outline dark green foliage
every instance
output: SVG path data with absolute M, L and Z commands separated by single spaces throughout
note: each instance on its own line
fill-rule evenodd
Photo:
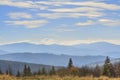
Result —
M 31 76 L 32 74 L 31 70 L 29 66 L 27 68 L 27 65 L 24 65 L 23 76 Z
M 101 70 L 99 66 L 100 65 L 95 65 L 97 66 L 93 69 L 93 76 L 96 77 L 100 77 L 101 73 L 100 75 L 101 72 Z
M 28 66 L 27 71 L 27 76 L 31 76 L 32 74 L 30 66 Z
M 16 75 L 16 77 L 20 77 L 21 75 L 19 71 L 18 71 Z
M 9 70 L 9 75 L 14 75 L 12 74 L 12 70 L 9 66 L 8 72 Z
M 115 75 L 114 69 L 112 63 L 111 65 L 110 60 L 108 56 L 107 55 L 105 62 L 105 64 L 103 66 L 102 75 L 110 77 L 114 77 Z
M 69 70 L 65 68 L 61 68 L 63 69 L 60 69 L 56 72 L 58 76 L 62 77 L 70 75 L 69 74 Z
M 68 65 L 68 69 L 72 68 L 73 67 L 73 63 L 71 58 L 70 57 Z
M 41 73 L 41 75 L 47 75 L 47 73 L 44 67 L 43 66 Z
M 112 64 L 110 61 L 109 57 L 106 57 L 106 59 L 104 65 L 99 67 L 99 65 L 96 65 L 96 67 L 92 67 L 84 66 L 80 68 L 78 68 L 74 66 L 71 57 L 69 60 L 67 68 L 62 68 L 58 70 L 56 70 L 56 67 L 52 66 L 50 71 L 46 70 L 47 69 L 43 66 L 42 70 L 41 68 L 37 71 L 32 74 L 30 66 L 24 65 L 24 68 L 22 73 L 21 73 L 18 71 L 16 75 L 17 77 L 26 76 L 24 77 L 29 76 L 41 75 L 39 76 L 43 75 L 41 76 L 45 75 L 46 76 L 48 75 L 48 71 L 50 76 L 57 75 L 61 77 L 68 76 L 75 76 L 84 77 L 89 76 L 98 77 L 102 76 L 115 77 L 120 77 L 120 63 Z M 12 72 L 12 67 L 11 69 L 10 65 L 6 71 L 6 74 L 9 75 L 13 75 Z M 2 74 L 2 72 L 0 69 L 0 74 Z
M 12 69 L 10 67 L 9 65 L 9 67 L 6 71 L 6 75 L 14 75 L 12 73 Z
M 7 69 L 5 73 L 7 76 L 9 73 Z
M 41 75 L 42 73 L 40 69 L 39 69 L 37 73 L 37 75 Z
M 33 72 L 33 76 L 35 76 L 39 74 L 37 72 Z
M 116 77 L 120 77 L 120 62 L 116 63 L 112 66 L 114 66 L 115 76 Z
M 49 75 L 55 75 L 56 73 L 55 67 L 53 65 L 52 68 L 49 73 Z
M 88 76 L 92 75 L 92 69 L 87 66 L 84 66 L 80 68 L 79 71 L 80 72 L 79 76 Z
M 23 76 L 27 76 L 27 67 L 28 66 L 24 65 Z
M 79 75 L 79 69 L 73 66 L 73 63 L 71 57 L 69 60 L 67 69 L 61 69 L 57 71 L 57 73 L 58 75 L 63 77 L 64 76 L 75 76 Z
M 0 70 L 0 75 L 4 74 L 3 73 L 1 69 Z

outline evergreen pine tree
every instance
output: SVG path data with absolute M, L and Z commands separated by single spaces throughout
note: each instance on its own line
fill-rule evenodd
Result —
M 23 76 L 27 76 L 27 65 L 24 65 Z
M 115 73 L 114 72 L 113 66 L 110 62 L 110 60 L 108 56 L 107 55 L 105 62 L 105 64 L 103 66 L 102 75 L 110 77 L 114 77 Z
M 2 70 L 0 68 L 0 75 L 3 74 Z
M 18 69 L 16 76 L 16 77 L 20 77 L 21 75 Z
M 100 69 L 99 65 L 96 65 L 96 66 L 93 71 L 93 76 L 95 77 L 99 77 L 100 75 L 101 70 Z
M 40 69 L 39 69 L 37 73 L 37 75 L 41 75 L 42 73 Z
M 8 68 L 8 73 L 6 74 L 10 75 L 14 75 L 12 73 L 12 70 L 10 66 Z
M 56 74 L 55 67 L 53 65 L 52 68 L 49 73 L 51 75 L 55 75 Z
M 9 73 L 9 71 L 7 69 L 5 73 L 7 76 Z
M 71 69 L 73 67 L 73 63 L 71 58 L 70 57 L 68 65 L 68 69 Z
M 27 76 L 31 76 L 32 74 L 30 66 L 28 66 L 27 71 Z
M 24 65 L 23 76 L 31 76 L 32 74 L 30 66 L 27 67 L 27 65 Z
M 45 68 L 43 66 L 41 74 L 44 75 L 46 75 L 47 74 Z

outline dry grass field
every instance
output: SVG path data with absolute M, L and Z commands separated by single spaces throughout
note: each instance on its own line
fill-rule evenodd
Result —
M 51 76 L 53 77 L 49 76 L 41 76 L 27 77 L 18 77 L 20 78 L 17 77 L 5 75 L 1 75 L 3 76 L 0 76 L 0 80 L 120 80 L 120 78 L 114 78 L 102 77 L 98 78 L 88 77 L 73 77 L 67 76 L 69 77 L 65 77 Z

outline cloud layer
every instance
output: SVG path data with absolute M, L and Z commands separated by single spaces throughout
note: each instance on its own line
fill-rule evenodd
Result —
M 18 39 L 13 41 L 22 41 L 26 40 L 32 42 L 47 44 L 53 44 L 72 45 L 82 43 L 89 43 L 94 42 L 103 41 L 120 44 L 119 42 L 120 18 L 120 2 L 117 0 L 0 0 L 0 7 L 1 11 L 0 13 L 1 17 L 0 18 L 1 28 L 0 26 L 1 31 L 0 33 L 2 36 L 3 41 L 4 43 L 4 39 L 10 41 L 12 41 L 12 39 L 12 38 L 9 38 L 9 35 L 14 35 L 13 39 Z M 16 34 L 20 29 L 20 38 Z M 1 34 L 2 32 L 7 34 L 7 36 Z M 51 35 L 58 35 L 56 36 L 49 36 Z M 92 39 L 87 39 L 87 37 L 89 37 Z M 29 35 L 25 35 L 26 33 L 28 34 L 29 32 Z M 12 30 L 16 30 L 14 31 L 12 33 Z M 36 35 L 40 35 L 38 36 L 36 38 Z M 31 37 L 31 35 L 35 35 Z M 95 39 L 98 38 L 99 36 L 99 39 Z M 27 31 L 31 30 L 30 31 L 30 32 Z M 40 37 L 41 39 L 38 38 Z
M 52 25 L 52 22 L 47 20 L 48 21 L 41 21 L 40 22 L 41 18 L 48 19 L 54 19 L 69 18 L 74 18 L 81 19 L 79 18 L 83 17 L 90 19 L 85 21 L 86 22 L 80 22 L 76 21 L 76 26 L 87 26 L 97 24 L 101 24 L 107 26 L 118 26 L 120 20 L 113 20 L 112 18 L 106 19 L 103 18 L 109 14 L 110 15 L 116 15 L 111 13 L 112 12 L 117 12 L 117 10 L 120 10 L 120 6 L 116 4 L 110 4 L 102 2 L 91 1 L 87 1 L 75 2 L 69 0 L 67 1 L 39 1 L 25 0 L 27 1 L 19 0 L 1 0 L 0 3 L 0 5 L 5 5 L 20 8 L 31 9 L 29 10 L 34 9 L 33 12 L 35 12 L 34 14 L 32 13 L 33 14 L 26 12 L 14 12 L 8 13 L 9 18 L 13 19 L 13 20 L 14 21 L 8 20 L 4 22 L 6 22 L 13 25 L 17 26 L 23 25 L 27 27 L 28 28 L 34 28 L 38 27 L 38 22 L 41 26 L 41 22 L 42 24 L 48 23 L 46 22 L 51 22 Z M 23 20 L 15 21 L 14 19 L 21 19 Z M 108 11 L 110 13 L 108 13 L 104 11 Z M 27 21 L 28 19 L 33 21 Z M 30 23 L 30 25 L 27 24 Z M 98 22 L 93 22 L 96 21 Z M 41 12 L 42 10 L 42 14 Z M 35 10 L 37 11 L 34 11 Z M 23 24 L 24 23 L 26 24 Z
M 47 21 L 45 20 L 25 20 L 23 21 L 6 21 L 5 23 L 9 25 L 23 26 L 29 28 L 35 28 L 40 27 L 47 23 Z

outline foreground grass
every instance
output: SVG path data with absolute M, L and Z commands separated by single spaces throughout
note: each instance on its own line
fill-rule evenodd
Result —
M 62 77 L 54 76 L 50 77 L 52 76 L 41 76 L 27 77 L 18 77 L 20 78 L 17 77 L 5 75 L 1 75 L 3 76 L 0 76 L 0 80 L 120 80 L 120 78 L 114 78 L 102 77 L 98 78 L 88 77 L 69 77 L 71 76 L 60 78 Z

